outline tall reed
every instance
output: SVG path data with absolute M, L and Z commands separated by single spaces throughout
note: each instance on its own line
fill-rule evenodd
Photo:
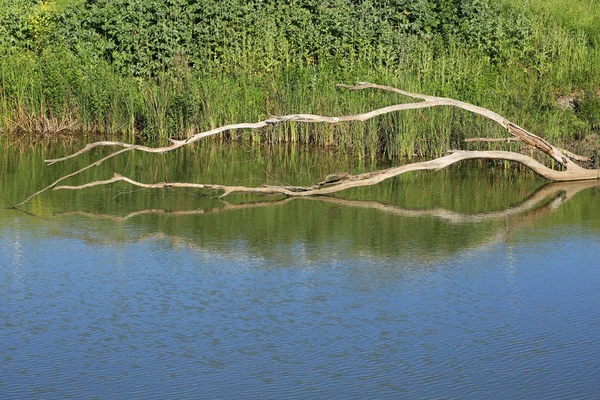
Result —
M 65 45 L 46 45 L 40 52 L 0 45 L 0 130 L 5 133 L 32 130 L 45 125 L 48 132 L 68 125 L 73 130 L 155 140 L 178 137 L 232 123 L 259 121 L 273 114 L 314 113 L 336 116 L 357 113 L 409 100 L 393 94 L 374 91 L 349 92 L 334 87 L 339 82 L 372 81 L 413 91 L 460 99 L 495 110 L 517 123 L 558 143 L 580 138 L 598 131 L 593 109 L 600 87 L 600 49 L 589 38 L 592 31 L 551 19 L 546 13 L 530 15 L 531 25 L 522 25 L 528 36 L 516 45 L 465 43 L 462 35 L 451 33 L 429 37 L 415 35 L 389 36 L 390 43 L 364 43 L 364 51 L 356 52 L 356 47 L 349 47 L 343 55 L 325 52 L 326 44 L 304 58 L 295 56 L 302 43 L 283 40 L 272 25 L 262 26 L 260 40 L 243 32 L 236 42 L 201 66 L 184 54 L 177 54 L 165 68 L 153 75 L 127 74 L 116 62 L 99 56 L 92 50 L 77 52 Z M 356 153 L 358 158 L 438 155 L 449 147 L 463 146 L 462 138 L 474 136 L 504 136 L 505 132 L 484 119 L 465 112 L 445 107 L 385 115 L 363 124 L 328 125 L 282 124 L 260 131 L 246 132 L 229 132 L 216 140 L 245 138 L 249 143 L 297 143 L 339 147 Z M 557 98 L 570 95 L 572 107 L 564 109 L 557 106 Z M 357 41 L 368 31 L 357 31 Z M 535 0 L 538 5 L 552 0 Z

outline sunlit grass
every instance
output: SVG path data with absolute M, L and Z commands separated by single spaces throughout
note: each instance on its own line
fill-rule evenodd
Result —
M 592 42 L 596 45 L 600 45 L 600 3 L 596 0 L 527 0 L 530 7 L 537 13 L 552 17 L 566 27 L 576 31 L 583 30 Z M 510 3 L 514 5 L 514 0 Z
M 455 98 L 488 108 L 559 144 L 594 133 L 593 107 L 578 106 L 589 114 L 585 119 L 573 109 L 560 109 L 556 102 L 559 97 L 586 94 L 579 99 L 593 105 L 600 87 L 600 47 L 595 47 L 589 40 L 600 14 L 600 5 L 592 1 L 532 0 L 532 25 L 524 46 L 513 49 L 513 53 L 507 60 L 496 60 L 452 37 L 446 38 L 443 46 L 416 38 L 408 38 L 394 50 L 400 57 L 393 63 L 384 63 L 383 55 L 363 55 L 354 59 L 328 60 L 317 65 L 308 65 L 294 60 L 282 61 L 263 69 L 265 61 L 255 59 L 251 43 L 246 43 L 230 56 L 233 68 L 219 71 L 212 66 L 189 66 L 184 58 L 176 61 L 171 69 L 150 79 L 124 75 L 106 61 L 76 57 L 69 50 L 59 47 L 41 53 L 5 51 L 0 58 L 0 130 L 6 133 L 27 129 L 31 121 L 72 121 L 74 129 L 84 132 L 95 131 L 125 137 L 129 140 L 179 138 L 227 124 L 259 121 L 271 115 L 311 113 L 335 116 L 359 113 L 410 100 L 393 94 L 374 91 L 349 92 L 335 87 L 335 83 L 376 82 L 416 92 Z M 439 155 L 450 147 L 462 147 L 464 137 L 507 135 L 502 129 L 480 117 L 445 107 L 385 115 L 368 122 L 339 125 L 282 124 L 259 131 L 229 132 L 214 140 L 239 139 L 251 144 L 269 142 L 277 144 L 289 142 L 334 147 L 353 153 L 359 158 Z M 275 38 L 264 37 L 273 41 L 273 52 L 282 50 Z

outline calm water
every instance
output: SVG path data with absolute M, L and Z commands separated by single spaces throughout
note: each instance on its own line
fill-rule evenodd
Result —
M 276 198 L 232 197 L 227 204 L 214 199 L 216 193 L 187 190 L 149 191 L 118 185 L 77 192 L 46 192 L 23 208 L 34 215 L 12 210 L 0 210 L 0 399 L 125 398 L 489 398 L 600 398 L 600 188 L 597 183 L 550 185 L 528 173 L 470 162 L 444 172 L 411 174 L 375 187 L 351 191 L 338 198 L 280 201 Z M 169 156 L 124 155 L 69 183 L 108 178 L 115 171 L 147 182 L 169 180 L 239 184 L 277 183 L 304 184 L 314 182 L 331 172 L 371 170 L 385 163 L 358 162 L 350 156 L 297 149 L 275 150 L 213 145 Z M 99 151 L 73 162 L 46 168 L 40 160 L 79 147 L 75 145 L 0 145 L 0 188 L 3 205 L 14 203 L 66 173 L 100 157 Z

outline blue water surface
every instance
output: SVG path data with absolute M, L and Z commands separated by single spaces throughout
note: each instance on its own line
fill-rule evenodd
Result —
M 138 225 L 124 225 L 131 240 L 113 240 L 112 223 L 91 230 L 85 217 L 43 220 L 7 209 L 0 234 L 0 399 L 99 398 L 103 399 L 214 398 L 462 398 L 592 399 L 600 397 L 600 239 L 597 229 L 584 225 L 529 226 L 505 236 L 502 232 L 455 252 L 440 252 L 398 241 L 396 250 L 380 255 L 377 251 L 357 250 L 341 236 L 317 245 L 301 240 L 283 244 L 272 238 L 269 246 L 279 250 L 262 255 L 238 237 L 207 245 L 192 233 L 186 237 L 141 233 Z M 431 240 L 443 242 L 452 230 L 443 230 Z M 405 219 L 396 216 L 400 228 Z

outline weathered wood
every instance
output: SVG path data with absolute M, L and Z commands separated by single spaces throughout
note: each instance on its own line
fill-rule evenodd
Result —
M 437 170 L 464 160 L 477 159 L 494 159 L 518 162 L 545 178 L 554 181 L 570 181 L 600 179 L 600 170 L 584 169 L 568 158 L 574 158 L 572 153 L 565 153 L 542 138 L 524 129 L 491 110 L 453 99 L 413 93 L 386 86 L 367 83 L 361 83 L 354 86 L 340 84 L 337 86 L 352 90 L 376 89 L 389 91 L 420 100 L 419 102 L 397 104 L 360 114 L 336 117 L 307 114 L 295 114 L 283 116 L 276 116 L 254 123 L 244 123 L 228 125 L 196 134 L 184 140 L 170 140 L 171 145 L 157 148 L 114 141 L 101 141 L 89 144 L 77 152 L 64 157 L 45 160 L 48 165 L 73 158 L 97 147 L 111 146 L 123 148 L 79 170 L 60 178 L 45 188 L 33 194 L 14 207 L 19 207 L 38 195 L 52 188 L 56 190 L 75 190 L 122 181 L 141 187 L 150 188 L 180 187 L 214 189 L 223 191 L 222 197 L 235 192 L 242 192 L 264 194 L 280 194 L 290 197 L 301 197 L 331 194 L 354 187 L 374 185 L 392 177 L 412 171 L 425 170 Z M 438 106 L 453 106 L 485 117 L 504 127 L 510 134 L 532 147 L 541 151 L 551 157 L 562 166 L 563 171 L 556 171 L 528 156 L 518 153 L 502 151 L 453 151 L 449 155 L 429 161 L 415 163 L 359 175 L 339 174 L 334 178 L 330 176 L 318 184 L 306 187 L 286 186 L 270 186 L 252 187 L 219 185 L 199 183 L 141 183 L 117 174 L 112 179 L 79 185 L 56 186 L 61 182 L 126 151 L 140 151 L 152 153 L 165 153 L 213 135 L 236 129 L 258 129 L 273 124 L 291 121 L 307 123 L 329 123 L 333 124 L 350 121 L 363 121 L 392 112 L 407 110 L 429 108 Z
M 434 160 L 410 164 L 358 175 L 348 175 L 337 184 L 326 186 L 320 184 L 307 187 L 294 187 L 293 191 L 289 187 L 277 186 L 251 187 L 177 182 L 145 183 L 139 182 L 118 174 L 107 180 L 90 182 L 82 185 L 68 186 L 56 186 L 53 190 L 79 190 L 119 182 L 126 182 L 135 186 L 152 189 L 163 188 L 190 188 L 219 190 L 223 191 L 221 198 L 233 193 L 278 194 L 290 197 L 301 197 L 319 195 L 326 195 L 342 191 L 350 188 L 374 185 L 391 178 L 408 172 L 428 170 L 438 170 L 464 160 L 481 159 L 488 159 L 514 161 L 524 165 L 545 178 L 555 181 L 570 181 L 598 179 L 598 170 L 584 170 L 589 174 L 581 174 L 581 171 L 575 171 L 570 170 L 560 171 L 552 170 L 531 157 L 517 153 L 501 151 L 456 151 L 451 154 Z
M 462 141 L 469 143 L 476 142 L 485 142 L 492 143 L 496 142 L 507 143 L 518 143 L 523 141 L 517 137 L 508 137 L 506 138 L 466 138 Z M 563 148 L 559 148 L 559 150 L 571 159 L 576 161 L 585 162 L 591 162 L 592 160 L 590 157 L 579 155 L 572 152 Z

